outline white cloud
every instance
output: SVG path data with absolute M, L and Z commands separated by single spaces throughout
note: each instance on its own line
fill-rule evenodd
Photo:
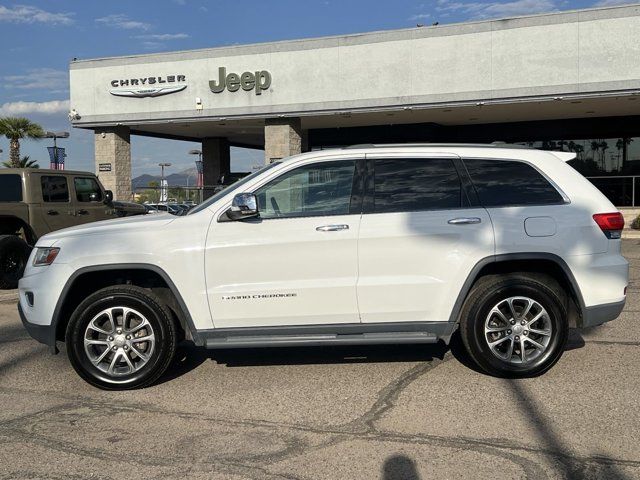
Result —
M 409 20 L 414 21 L 420 20 L 424 20 L 429 18 L 432 16 L 429 14 L 415 14 L 410 17 Z
M 72 17 L 75 13 L 52 13 L 33 6 L 25 5 L 16 5 L 12 7 L 7 7 L 0 5 L 0 22 L 33 24 L 34 23 L 43 23 L 51 25 L 68 25 L 74 22 Z
M 122 29 L 132 29 L 147 30 L 152 27 L 150 24 L 130 19 L 127 15 L 121 14 L 113 14 L 107 16 L 95 19 L 95 22 L 101 24 L 105 26 Z
M 481 19 L 485 18 L 506 17 L 543 13 L 557 10 L 558 6 L 555 0 L 517 0 L 505 2 L 471 2 L 444 0 L 438 0 L 436 9 L 440 12 L 455 12 L 468 15 L 472 18 L 477 18 Z
M 152 34 L 138 35 L 133 38 L 146 40 L 157 41 L 177 40 L 181 39 L 185 39 L 190 37 L 190 35 L 185 33 L 178 33 L 174 34 Z
M 53 100 L 55 101 L 39 102 L 25 102 L 21 101 L 17 102 L 11 102 L 0 105 L 0 114 L 5 115 L 47 114 L 48 115 L 52 114 L 65 113 L 69 112 L 69 100 Z
M 16 75 L 7 75 L 2 77 L 4 87 L 14 89 L 46 89 L 50 91 L 58 91 L 62 90 L 66 91 L 68 88 L 68 72 L 63 70 L 59 70 L 48 68 L 29 69 L 26 74 Z

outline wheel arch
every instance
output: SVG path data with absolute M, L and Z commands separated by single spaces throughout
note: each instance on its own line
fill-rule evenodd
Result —
M 11 215 L 0 215 L 0 235 L 17 235 L 21 228 L 24 232 L 26 241 L 29 246 L 33 246 L 37 241 L 37 236 L 29 224 L 19 217 Z
M 55 334 L 54 341 L 58 340 L 62 341 L 71 315 L 84 298 L 90 294 L 104 287 L 125 284 L 134 285 L 149 289 L 159 297 L 169 308 L 174 316 L 174 320 L 186 337 L 199 344 L 199 338 L 188 309 L 179 291 L 166 272 L 158 266 L 150 264 L 108 264 L 85 267 L 76 270 L 67 281 L 58 300 L 53 314 L 52 323 Z
M 568 300 L 569 327 L 582 327 L 582 316 L 585 311 L 585 304 L 577 282 L 566 262 L 559 256 L 551 253 L 541 252 L 523 253 L 503 254 L 487 257 L 479 261 L 471 271 L 458 295 L 449 319 L 450 322 L 459 323 L 461 311 L 469 293 L 478 280 L 488 275 L 518 272 L 544 274 L 553 277 L 567 294 Z

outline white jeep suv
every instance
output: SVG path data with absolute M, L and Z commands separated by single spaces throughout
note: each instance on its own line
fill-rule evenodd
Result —
M 127 389 L 155 382 L 170 364 L 178 341 L 186 339 L 206 348 L 422 343 L 448 342 L 457 329 L 470 358 L 483 370 L 496 376 L 535 376 L 549 369 L 563 354 L 569 327 L 589 327 L 615 319 L 624 307 L 629 265 L 621 255 L 622 214 L 588 181 L 566 163 L 575 155 L 496 145 L 371 145 L 307 153 L 276 162 L 230 186 L 182 217 L 160 215 L 105 221 L 54 232 L 39 239 L 20 284 L 19 312 L 28 332 L 56 352 L 56 341 L 64 341 L 71 364 L 86 381 L 105 389 Z

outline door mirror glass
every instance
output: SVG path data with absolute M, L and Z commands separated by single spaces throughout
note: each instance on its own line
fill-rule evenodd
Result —
M 104 196 L 104 200 L 105 204 L 111 204 L 113 200 L 113 194 L 111 190 L 105 190 Z
M 258 216 L 258 210 L 256 196 L 251 193 L 241 193 L 235 195 L 231 206 L 226 215 L 232 220 L 239 220 Z

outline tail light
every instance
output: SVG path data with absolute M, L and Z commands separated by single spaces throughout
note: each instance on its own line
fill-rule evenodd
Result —
M 622 231 L 624 227 L 624 217 L 619 211 L 614 213 L 601 213 L 592 215 L 594 220 L 606 236 L 610 239 L 620 239 Z

